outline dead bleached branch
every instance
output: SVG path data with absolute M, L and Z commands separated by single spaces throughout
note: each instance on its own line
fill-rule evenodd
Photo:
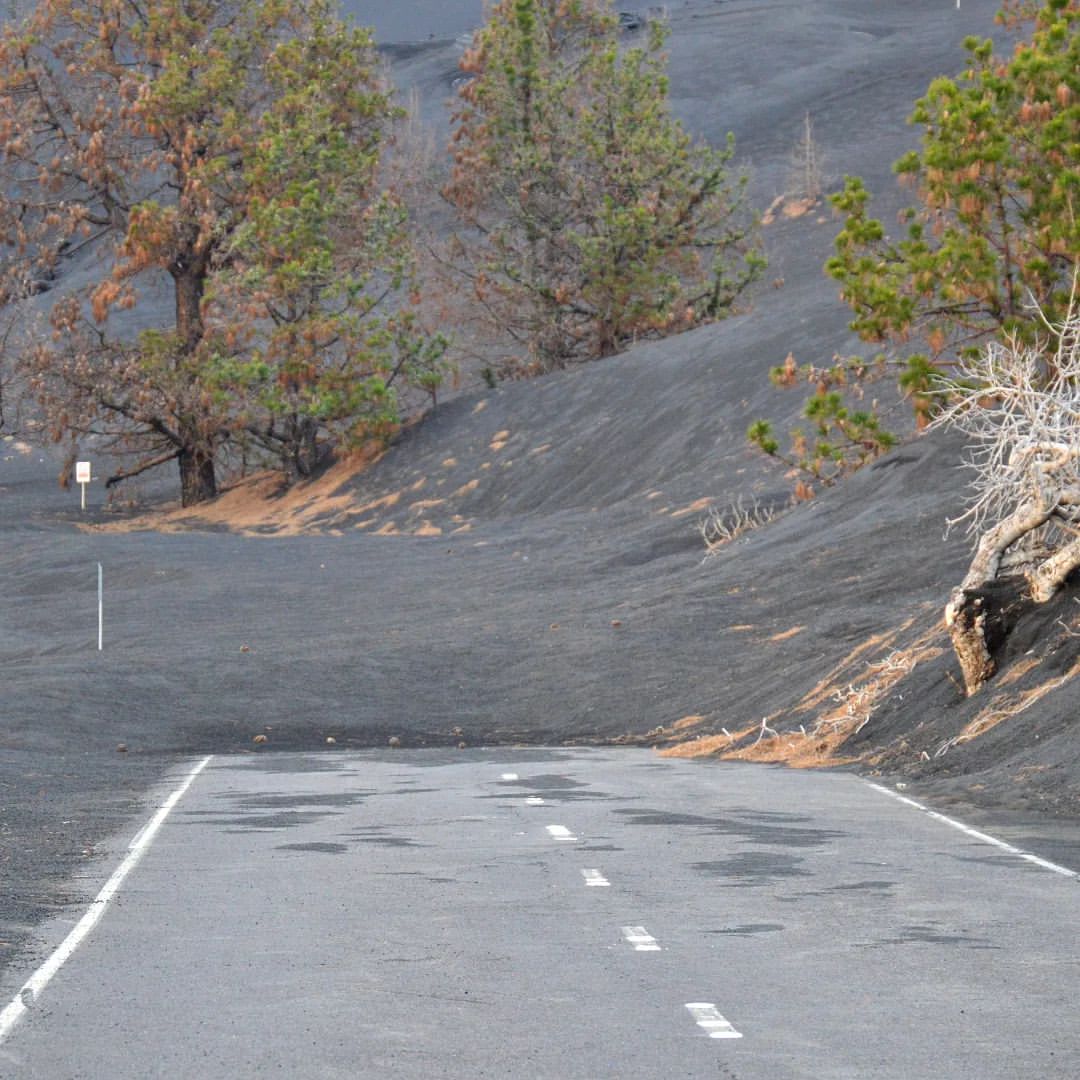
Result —
M 1044 328 L 1041 338 L 1030 342 L 1013 335 L 957 362 L 956 374 L 939 388 L 945 403 L 933 426 L 959 429 L 969 438 L 966 464 L 972 476 L 969 507 L 949 525 L 965 523 L 976 550 L 964 580 L 951 594 L 944 614 L 963 670 L 967 692 L 972 693 L 993 673 L 994 664 L 987 641 L 995 614 L 989 609 L 986 591 L 1006 568 L 1023 570 L 1033 599 L 1040 604 L 1050 599 L 1080 562 L 1080 308 L 1075 275 L 1066 316 L 1060 323 L 1051 323 L 1036 305 L 1035 311 Z
M 1046 337 L 1028 345 L 1013 336 L 1002 342 L 992 342 L 976 356 L 959 359 L 956 374 L 942 385 L 941 393 L 948 401 L 932 426 L 957 428 L 969 438 L 967 464 L 973 473 L 968 511 L 949 524 L 966 523 L 968 534 L 977 540 L 987 533 L 991 524 L 1004 521 L 1023 508 L 1056 517 L 1067 532 L 1073 533 L 1080 516 L 1080 317 L 1075 284 L 1066 320 L 1055 326 L 1043 320 Z M 1025 529 L 1023 542 L 1029 546 L 1038 538 Z
M 888 691 L 911 672 L 916 665 L 918 657 L 915 652 L 894 650 L 884 658 L 870 665 L 861 679 L 833 692 L 832 698 L 838 707 L 818 719 L 811 733 L 812 738 L 842 731 L 849 735 L 859 734 L 869 722 Z
M 755 498 L 747 504 L 741 495 L 735 502 L 726 508 L 711 507 L 698 527 L 706 548 L 706 558 L 717 554 L 722 547 L 748 532 L 771 522 L 781 512 L 774 506 L 764 505 Z

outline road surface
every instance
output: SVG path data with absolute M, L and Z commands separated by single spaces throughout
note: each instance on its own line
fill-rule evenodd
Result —
M 136 836 L 125 877 L 91 909 L 101 916 L 46 983 L 17 996 L 25 971 L 4 988 L 0 1076 L 14 1080 L 111 1080 L 240 1078 L 732 1078 L 760 1080 L 1075 1078 L 1080 1067 L 1076 996 L 1080 983 L 1080 879 L 1067 868 L 1022 857 L 851 776 L 666 760 L 639 750 L 504 750 L 221 756 L 194 763 L 163 786 L 154 827 Z M 51 927 L 49 947 L 58 946 L 82 912 Z

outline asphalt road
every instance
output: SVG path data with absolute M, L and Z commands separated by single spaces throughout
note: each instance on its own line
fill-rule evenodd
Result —
M 180 796 L 180 773 L 158 792 L 177 801 L 159 830 L 138 836 L 142 859 L 98 907 L 101 918 L 49 983 L 0 1015 L 0 1077 L 32 1080 L 291 1077 L 754 1078 L 1072 1079 L 1080 1068 L 1075 1002 L 1080 975 L 1080 879 L 1001 850 L 847 774 L 783 773 L 758 767 L 665 761 L 646 751 L 504 750 L 252 755 L 212 758 Z M 58 945 L 81 912 L 48 928 L 49 946 Z M 5 976 L 3 1005 L 15 998 L 26 971 Z M 121 863 L 130 835 L 117 839 L 112 865 Z

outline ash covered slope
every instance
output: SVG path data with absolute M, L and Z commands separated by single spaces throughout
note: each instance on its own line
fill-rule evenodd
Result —
M 244 745 L 268 727 L 272 745 L 319 745 L 326 735 L 356 743 L 458 739 L 614 739 L 682 724 L 677 737 L 768 727 L 810 731 L 839 695 L 870 682 L 890 720 L 879 738 L 899 749 L 889 766 L 956 769 L 994 745 L 1003 761 L 1033 740 L 1018 734 L 1073 692 L 1065 685 L 982 737 L 937 752 L 972 720 L 988 730 L 977 703 L 959 703 L 942 642 L 932 637 L 941 602 L 965 565 L 964 543 L 941 540 L 945 520 L 958 506 L 957 448 L 929 441 L 906 447 L 843 487 L 743 538 L 704 566 L 696 527 L 706 510 L 756 498 L 767 508 L 783 505 L 790 485 L 744 444 L 747 421 L 761 414 L 789 421 L 799 397 L 771 390 L 765 373 L 790 351 L 805 361 L 856 348 L 821 268 L 837 226 L 826 212 L 812 212 L 765 229 L 778 289 L 764 289 L 750 314 L 578 370 L 455 400 L 409 432 L 372 470 L 295 493 L 287 529 L 268 516 L 263 542 L 225 534 L 76 533 L 54 509 L 71 500 L 45 485 L 46 468 L 9 453 L 1 555 L 17 617 L 5 626 L 6 697 L 2 739 L 7 747 L 175 749 Z M 753 163 L 760 202 L 782 190 L 790 150 L 807 110 L 835 168 L 865 174 L 886 212 L 897 197 L 888 165 L 913 138 L 903 119 L 933 75 L 959 67 L 963 34 L 990 29 L 996 0 L 972 2 L 960 13 L 934 0 L 881 11 L 847 0 L 691 4 L 672 8 L 672 78 L 680 111 L 714 140 L 731 126 Z M 455 44 L 437 41 L 398 51 L 396 80 L 421 86 L 430 107 L 450 90 Z M 81 568 L 100 560 L 108 567 L 108 649 L 94 655 L 92 583 Z M 932 677 L 917 699 L 876 675 L 875 663 L 909 651 L 916 681 Z M 1047 669 L 1032 667 L 1013 689 L 1045 684 Z M 868 690 L 847 703 L 853 715 L 874 697 Z M 1036 782 L 1052 773 L 1025 759 Z M 860 740 L 875 739 L 876 724 L 863 727 Z M 939 706 L 931 722 L 921 703 Z
M 951 656 L 937 624 L 941 600 L 967 561 L 962 537 L 942 542 L 945 521 L 959 506 L 964 475 L 956 471 L 959 447 L 946 441 L 906 447 L 846 486 L 727 550 L 675 603 L 691 622 L 709 604 L 728 621 L 700 627 L 716 636 L 718 666 L 696 676 L 709 729 L 730 729 L 768 715 L 780 730 L 821 727 L 828 736 L 860 728 L 845 750 L 881 756 L 882 765 L 985 800 L 1078 811 L 1076 689 L 1069 681 L 1076 658 L 1073 592 L 1022 618 L 1003 655 L 1001 678 L 972 702 L 959 695 Z M 791 350 L 801 361 L 855 348 L 820 270 L 836 226 L 814 213 L 767 229 L 771 276 L 785 282 L 780 293 L 762 295 L 752 316 L 641 351 L 623 361 L 456 404 L 409 437 L 366 484 L 366 495 L 394 502 L 340 520 L 367 528 L 450 533 L 480 522 L 578 511 L 601 516 L 621 549 L 605 566 L 635 567 L 643 579 L 686 552 L 690 530 L 671 530 L 663 515 L 693 525 L 706 504 L 722 507 L 752 492 L 771 507 L 784 493 L 741 441 L 749 415 L 788 420 L 794 403 L 768 392 L 761 373 Z M 862 174 L 878 195 L 877 212 L 887 222 L 899 201 L 888 166 L 912 141 L 905 117 L 935 72 L 957 70 L 961 37 L 990 33 L 996 2 L 965 4 L 962 13 L 934 0 L 895 6 L 845 2 L 689 2 L 671 6 L 673 95 L 682 118 L 714 142 L 733 129 L 761 206 L 784 189 L 792 145 L 808 112 L 826 155 L 826 172 Z M 417 55 L 402 61 L 402 73 L 437 98 L 439 61 Z M 732 601 L 755 591 L 769 597 L 757 607 L 773 624 L 760 649 L 750 633 L 753 606 Z M 789 744 L 757 748 L 757 755 L 814 760 L 793 736 Z M 683 705 L 657 701 L 654 712 L 673 716 Z M 763 669 L 783 671 L 783 683 L 753 677 Z
M 951 659 L 934 632 L 942 602 L 967 561 L 963 541 L 940 539 L 960 492 L 956 447 L 926 440 L 902 449 L 842 487 L 742 538 L 704 566 L 696 525 L 705 508 L 756 495 L 766 506 L 784 502 L 789 485 L 744 445 L 745 423 L 758 414 L 788 420 L 798 399 L 769 389 L 765 373 L 791 350 L 803 362 L 852 348 L 844 312 L 820 270 L 837 226 L 814 213 L 766 228 L 776 289 L 765 288 L 749 315 L 567 374 L 455 400 L 410 433 L 363 476 L 331 476 L 294 496 L 285 525 L 264 512 L 265 539 L 217 530 L 124 533 L 76 530 L 76 496 L 56 490 L 54 464 L 0 443 L 0 671 L 0 873 L 5 883 L 0 939 L 17 944 L 54 902 L 83 851 L 113 827 L 169 754 L 250 747 L 259 733 L 274 747 L 411 743 L 600 740 L 647 736 L 665 746 L 704 736 L 689 749 L 729 749 L 723 728 L 752 743 L 763 716 L 776 732 L 745 752 L 827 755 L 832 737 L 871 703 L 878 709 L 855 738 L 858 750 L 884 749 L 886 765 L 989 801 L 1076 809 L 1076 685 L 1053 685 L 1075 662 L 1071 596 L 1020 624 L 994 695 L 964 703 L 951 679 Z M 947 0 L 880 5 L 857 0 L 693 2 L 672 5 L 672 81 L 680 111 L 712 139 L 733 128 L 763 206 L 782 190 L 789 153 L 808 109 L 834 172 L 862 173 L 887 206 L 897 198 L 888 165 L 914 138 L 903 120 L 933 75 L 958 69 L 963 35 L 986 32 L 998 0 L 966 0 L 959 14 Z M 430 41 L 392 49 L 399 85 L 418 85 L 433 116 L 456 78 L 454 41 Z M 96 652 L 96 562 L 106 567 L 106 649 Z

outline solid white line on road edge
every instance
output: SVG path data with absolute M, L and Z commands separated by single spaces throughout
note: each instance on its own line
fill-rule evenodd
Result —
M 624 939 L 637 951 L 660 951 L 661 947 L 656 940 L 647 931 L 643 926 L 625 926 L 621 928 Z
M 586 886 L 602 887 L 606 887 L 610 886 L 610 882 L 603 876 L 599 869 L 582 869 L 581 873 L 584 877 Z
M 685 1007 L 694 1016 L 695 1022 L 708 1032 L 710 1038 L 725 1038 L 729 1039 L 742 1038 L 742 1034 L 735 1029 L 718 1011 L 715 1005 L 711 1003 L 697 1002 L 699 1003 L 687 1003 Z
M 501 780 L 506 781 L 515 781 L 519 779 L 518 773 L 509 772 L 501 774 Z
M 577 839 L 566 826 L 558 825 L 548 825 L 546 828 L 551 837 L 556 839 L 573 841 Z
M 947 816 L 879 784 L 866 781 L 868 786 L 898 801 L 921 811 L 931 818 L 957 829 L 967 835 L 1017 857 L 1053 872 L 1080 881 L 1080 873 L 1023 850 Z
M 543 798 L 538 796 L 530 796 L 525 799 L 526 805 L 545 805 L 545 802 Z
M 212 755 L 204 758 L 188 773 L 180 785 L 159 808 L 128 845 L 127 854 L 99 892 L 83 916 L 57 948 L 23 985 L 13 999 L 0 1013 L 0 1044 L 6 1039 L 17 1023 L 100 920 L 109 904 L 125 879 L 138 863 L 167 817 L 197 777 L 212 759 Z

